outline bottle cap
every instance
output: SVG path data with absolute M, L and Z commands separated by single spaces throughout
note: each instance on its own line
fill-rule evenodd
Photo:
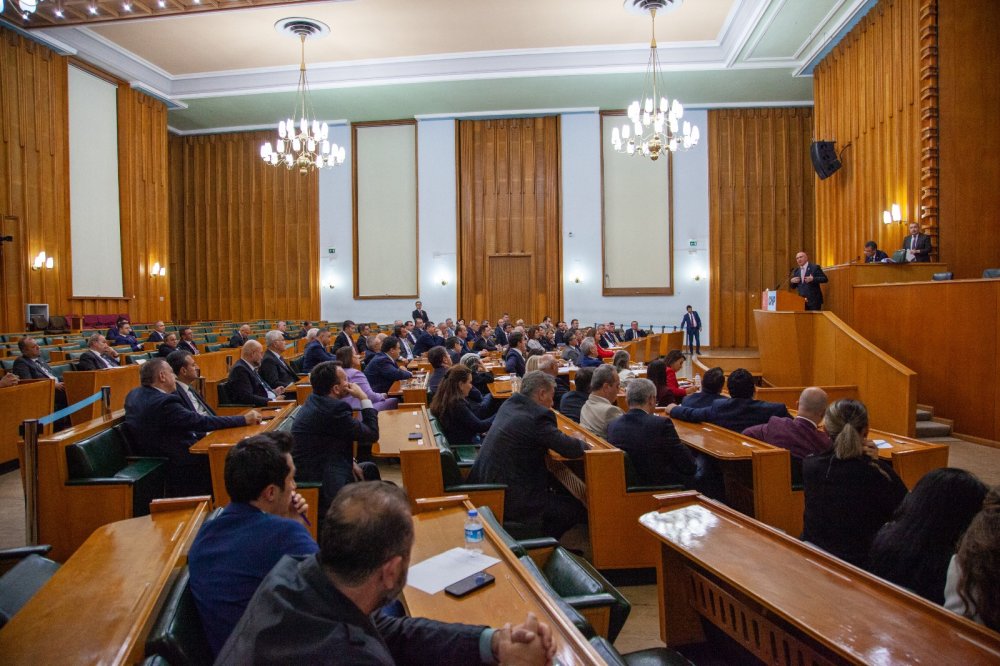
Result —
M 468 516 L 471 518 L 476 517 L 478 516 L 478 512 L 476 509 L 472 509 L 468 511 Z

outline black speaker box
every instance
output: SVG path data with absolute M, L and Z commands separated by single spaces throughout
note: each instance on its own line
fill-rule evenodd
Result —
M 837 155 L 835 148 L 835 142 L 825 141 L 813 141 L 810 148 L 810 156 L 815 170 L 819 178 L 823 180 L 827 178 L 840 169 L 842 165 Z

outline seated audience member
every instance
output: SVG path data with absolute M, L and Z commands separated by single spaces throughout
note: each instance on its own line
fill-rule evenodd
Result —
M 827 452 L 831 448 L 832 443 L 829 436 L 818 428 L 822 423 L 828 401 L 827 394 L 820 387 L 808 387 L 801 392 L 797 405 L 797 414 L 794 418 L 773 416 L 765 423 L 744 429 L 743 434 L 790 451 L 791 456 L 800 460 Z M 793 464 L 793 483 L 795 479 L 795 467 Z
M 359 353 L 362 359 L 362 367 L 366 368 L 367 366 L 382 349 L 382 344 L 387 335 L 380 333 L 379 334 L 368 338 L 365 343 L 363 352 L 359 350 Z M 401 357 L 397 354 L 396 361 Z
M 509 337 L 509 347 L 504 357 L 506 370 L 508 374 L 523 377 L 526 371 L 526 362 L 525 355 L 527 351 L 527 345 L 524 334 L 519 332 L 514 332 Z
M 307 345 L 313 340 L 317 338 L 320 330 L 321 329 L 314 327 L 307 329 L 303 329 L 303 333 L 302 338 L 304 341 L 305 345 Z
M 342 325 L 342 329 L 334 341 L 332 352 L 335 354 L 337 350 L 345 346 L 354 346 L 353 335 L 355 331 L 355 323 L 351 320 L 345 320 Z
M 1000 632 L 1000 562 L 1000 487 L 995 486 L 987 494 L 981 510 L 973 519 L 960 541 L 957 554 L 952 558 L 948 570 L 945 591 L 945 608 L 964 616 L 995 631 Z
M 657 406 L 663 406 L 674 404 L 675 396 L 667 382 L 667 366 L 666 361 L 662 358 L 657 358 L 649 363 L 647 370 L 647 378 L 653 382 L 657 389 Z
M 889 257 L 887 253 L 879 249 L 877 245 L 874 241 L 867 241 L 864 246 L 864 251 L 865 263 L 889 263 Z
M 289 341 L 295 338 L 288 331 L 287 322 L 282 320 L 277 322 L 275 330 L 281 333 L 284 340 Z
M 565 341 L 565 345 L 561 351 L 561 356 L 562 360 L 566 361 L 572 365 L 579 365 L 581 357 L 580 340 L 576 330 L 567 331 L 564 337 Z
M 118 336 L 123 326 L 129 323 L 128 317 L 118 317 L 114 325 L 110 327 L 105 335 L 106 339 L 113 342 Z
M 567 458 L 580 458 L 587 447 L 583 441 L 567 436 L 558 428 L 555 414 L 551 411 L 555 382 L 549 375 L 536 371 L 525 375 L 519 392 L 508 398 L 500 408 L 484 441 L 477 459 L 468 477 L 469 483 L 496 483 L 507 484 L 504 507 L 505 521 L 524 524 L 524 532 L 558 538 L 573 525 L 586 519 L 586 511 L 576 499 L 569 495 L 550 491 L 549 478 L 545 462 L 546 451 L 551 449 Z
M 443 346 L 437 346 L 430 349 L 427 353 L 427 359 L 431 366 L 432 370 L 427 380 L 427 389 L 429 394 L 434 394 L 448 371 L 452 366 L 452 360 L 451 356 Z
M 219 665 L 260 663 L 371 664 L 512 664 L 532 666 L 550 663 L 556 652 L 550 628 L 529 614 L 525 623 L 497 630 L 481 626 L 445 623 L 421 618 L 389 616 L 375 611 L 400 594 L 406 584 L 414 533 L 408 498 L 401 489 L 385 483 L 360 483 L 347 488 L 334 500 L 325 518 L 319 553 L 302 558 L 284 557 L 264 579 L 216 661 Z
M 635 373 L 630 369 L 630 356 L 628 352 L 624 350 L 619 350 L 614 353 L 611 365 L 615 368 L 619 375 L 620 382 L 624 385 L 630 380 L 635 377 Z
M 493 338 L 493 330 L 488 324 L 484 324 L 480 329 L 473 345 L 473 351 L 478 353 L 487 352 L 492 352 L 497 350 L 497 346 L 496 342 Z
M 509 324 L 502 320 L 498 320 L 497 325 L 494 330 L 494 338 L 497 346 L 509 346 L 509 341 L 510 329 Z
M 594 371 L 590 385 L 590 392 L 587 402 L 582 406 L 580 424 L 591 433 L 606 439 L 607 435 L 607 426 L 610 421 L 621 416 L 623 412 L 616 404 L 620 386 L 619 375 L 611 365 L 603 365 Z
M 890 522 L 884 525 L 875 536 L 867 561 L 867 569 L 872 573 L 909 590 L 937 604 L 944 604 L 944 592 L 949 564 L 957 549 L 959 540 L 983 505 L 988 489 L 978 478 L 964 470 L 952 468 L 939 468 L 929 472 L 921 478 L 899 506 Z
M 575 389 L 568 392 L 563 396 L 559 404 L 559 412 L 578 423 L 580 422 L 582 408 L 589 397 L 590 384 L 594 370 L 593 368 L 579 368 L 576 372 L 574 381 L 575 385 Z
M 555 392 L 553 400 L 553 405 L 559 405 L 563 396 L 570 391 L 569 378 L 568 374 L 562 375 L 559 374 L 559 363 L 553 356 L 547 355 L 538 357 L 537 369 L 548 374 L 554 378 L 556 382 Z
M 8 373 L 0 377 L 0 388 L 5 388 L 18 385 L 21 379 L 16 375 L 12 373 Z
M 682 388 L 678 382 L 677 374 L 683 368 L 684 360 L 683 353 L 679 350 L 672 350 L 666 355 L 665 364 L 666 386 L 667 390 L 673 398 L 673 403 L 679 403 L 688 395 L 692 394 L 695 390 L 693 386 Z
M 493 402 L 491 393 L 488 386 L 495 381 L 494 376 L 483 364 L 481 357 L 474 353 L 468 353 L 463 356 L 460 363 L 469 369 L 472 374 L 473 386 L 467 397 L 470 407 L 477 417 L 484 418 L 494 413 L 499 408 L 499 404 Z
M 609 358 L 613 357 L 613 351 L 607 348 L 613 344 L 609 341 L 606 328 L 604 324 L 598 324 L 596 328 L 588 328 L 584 335 L 585 339 L 589 338 L 593 340 L 596 346 L 596 354 L 599 359 Z
M 308 320 L 303 320 L 301 324 L 299 332 L 298 337 L 303 339 L 307 337 L 309 331 L 313 328 L 311 324 Z
M 235 627 L 261 582 L 284 555 L 312 555 L 320 550 L 304 524 L 303 517 L 309 506 L 296 491 L 295 467 L 290 454 L 293 438 L 285 432 L 267 432 L 238 442 L 226 456 L 224 475 L 230 502 L 217 517 L 203 524 L 190 548 L 188 559 L 191 591 L 212 652 L 217 655 Z
M 158 346 L 157 352 L 157 356 L 165 358 L 172 352 L 177 350 L 178 346 L 178 342 L 177 333 L 171 332 L 166 335 L 164 342 Z
M 708 422 L 740 433 L 752 426 L 766 423 L 772 416 L 789 417 L 788 411 L 784 404 L 757 400 L 753 398 L 755 391 L 753 375 L 745 369 L 739 368 L 730 374 L 727 384 L 730 396 L 730 400 L 719 400 L 706 407 L 694 409 L 674 404 L 667 406 L 667 413 L 672 418 L 693 422 Z
M 865 406 L 857 400 L 839 400 L 830 405 L 824 417 L 826 430 L 833 442 L 833 449 L 827 453 L 810 457 L 803 462 L 803 478 L 805 497 L 802 539 L 809 542 L 846 561 L 859 566 L 864 564 L 876 533 L 891 517 L 907 493 L 906 487 L 893 470 L 890 462 L 879 460 L 877 447 L 866 439 L 868 432 L 868 415 Z
M 286 387 L 286 391 L 294 390 L 294 385 L 298 380 L 298 375 L 291 367 L 283 356 L 286 346 L 286 338 L 280 329 L 268 331 L 264 338 L 267 347 L 260 364 L 260 375 L 269 386 L 276 387 L 282 386 Z
M 126 320 L 120 327 L 116 335 L 112 338 L 108 338 L 110 345 L 127 345 L 134 351 L 142 351 L 142 343 L 139 342 L 136 336 L 133 332 L 130 324 Z
M 681 404 L 686 407 L 693 408 L 706 407 L 718 400 L 723 400 L 727 399 L 721 392 L 725 382 L 725 377 L 724 372 L 721 367 L 715 367 L 708 370 L 702 380 L 702 386 L 700 391 L 687 395 L 683 400 Z
M 183 327 L 180 331 L 180 340 L 178 344 L 178 349 L 186 351 L 194 355 L 200 353 L 196 343 L 194 341 L 193 329 L 189 327 Z
M 450 357 L 452 366 L 459 364 L 462 356 L 465 351 L 460 338 L 456 336 L 452 336 L 446 339 L 444 347 Z
M 192 411 L 204 416 L 216 416 L 215 412 L 205 401 L 202 395 L 195 389 L 194 384 L 199 376 L 199 368 L 193 355 L 183 350 L 178 350 L 165 357 L 176 377 L 176 386 L 175 393 L 179 396 L 186 407 Z
M 594 368 L 600 367 L 603 363 L 598 357 L 597 351 L 599 348 L 594 340 L 589 337 L 585 337 L 580 344 L 580 357 L 577 363 L 579 367 L 583 368 L 587 367 Z
M 625 331 L 624 337 L 624 341 L 638 340 L 647 336 L 648 332 L 639 328 L 638 321 L 633 320 L 629 329 Z
M 334 497 L 342 487 L 357 480 L 379 478 L 377 466 L 370 462 L 354 463 L 353 448 L 355 441 L 360 445 L 370 444 L 378 440 L 378 414 L 365 394 L 357 385 L 349 383 L 344 369 L 336 362 L 325 362 L 315 367 L 309 376 L 313 391 L 299 410 L 292 426 L 292 433 L 295 439 L 292 454 L 298 468 L 297 478 L 301 481 L 321 483 L 319 505 L 323 516 Z M 351 405 L 344 399 L 351 395 L 360 401 L 361 411 L 360 421 L 353 418 Z
M 393 337 L 396 337 L 399 341 L 400 354 L 399 359 L 410 361 L 414 359 L 413 347 L 405 327 L 403 326 L 396 326 L 393 330 Z
M 656 388 L 649 379 L 637 378 L 632 380 L 626 390 L 626 395 L 629 411 L 608 424 L 607 439 L 611 444 L 627 452 L 641 484 L 650 486 L 680 484 L 692 488 L 697 470 L 695 460 L 688 447 L 681 442 L 671 421 L 655 415 L 656 399 Z
M 535 350 L 544 353 L 545 349 L 540 340 L 541 339 L 542 331 L 538 326 L 532 326 L 527 329 L 525 337 L 526 337 L 526 347 L 529 352 Z
M 190 453 L 189 448 L 205 433 L 213 430 L 259 424 L 262 416 L 253 409 L 241 416 L 205 416 L 191 410 L 176 393 L 176 376 L 166 360 L 154 357 L 140 367 L 141 386 L 130 391 L 125 400 L 125 421 L 129 439 L 135 455 L 166 458 L 166 497 L 177 497 L 211 494 L 212 487 L 207 456 Z
M 390 389 L 394 382 L 412 378 L 412 373 L 398 366 L 397 361 L 399 357 L 399 342 L 397 338 L 390 336 L 382 340 L 379 351 L 367 364 L 364 371 L 373 392 L 384 394 Z
M 555 339 L 555 329 L 551 327 L 547 328 L 539 339 L 539 341 L 546 352 L 551 352 L 556 350 L 557 346 Z
M 422 334 L 417 338 L 417 342 L 414 348 L 414 353 L 419 356 L 426 353 L 430 349 L 435 346 L 444 346 L 445 342 L 445 338 L 438 334 L 438 330 L 433 322 L 428 322 L 425 327 Z
M 384 393 L 378 393 L 372 390 L 367 377 L 361 370 L 361 357 L 356 349 L 350 346 L 346 346 L 337 351 L 336 356 L 341 365 L 344 369 L 348 382 L 357 385 L 372 403 L 373 408 L 377 411 L 391 410 L 397 408 L 398 400 L 394 397 L 389 397 Z M 352 395 L 344 398 L 353 409 L 357 410 L 361 409 L 361 401 Z
M 616 335 L 612 324 L 599 324 L 597 328 L 597 341 L 600 347 L 606 349 L 617 346 L 619 342 Z
M 27 380 L 36 379 L 50 379 L 55 380 L 54 410 L 59 410 L 67 407 L 67 401 L 64 383 L 58 379 L 51 367 L 41 359 L 41 350 L 37 340 L 27 336 L 20 339 L 17 344 L 21 355 L 14 359 L 11 370 L 5 377 L 9 376 Z M 17 383 L 11 379 L 7 382 Z
M 331 334 L 329 330 L 325 329 L 321 330 L 313 329 L 309 333 L 316 331 L 315 337 L 305 345 L 302 363 L 302 369 L 304 373 L 308 373 L 320 363 L 325 362 L 334 361 L 336 357 L 327 351 L 330 341 Z
M 105 336 L 95 332 L 88 339 L 88 350 L 82 353 L 77 362 L 77 369 L 81 371 L 94 371 L 120 367 L 118 352 L 108 345 Z
M 267 405 L 269 401 L 280 398 L 284 392 L 284 386 L 272 387 L 266 384 L 257 372 L 264 354 L 262 345 L 255 340 L 248 340 L 241 349 L 241 358 L 230 368 L 226 388 L 230 398 L 235 404 L 252 405 L 262 407 Z
M 430 408 L 431 413 L 437 418 L 443 433 L 451 444 L 480 443 L 482 434 L 489 430 L 493 417 L 481 419 L 473 410 L 467 397 L 473 388 L 472 373 L 463 363 L 448 369 L 446 374 L 434 393 Z
M 359 354 L 364 358 L 366 357 L 368 350 L 368 339 L 372 336 L 371 329 L 369 324 L 361 324 L 357 326 L 358 333 L 358 337 L 354 345 Z M 337 349 L 333 352 L 336 354 Z M 375 350 L 376 353 L 379 350 Z
M 166 327 L 164 321 L 156 321 L 146 342 L 164 342 L 166 339 Z
M 250 340 L 251 332 L 251 327 L 247 324 L 243 324 L 231 338 L 228 344 L 229 348 L 235 348 L 242 347 L 246 342 Z

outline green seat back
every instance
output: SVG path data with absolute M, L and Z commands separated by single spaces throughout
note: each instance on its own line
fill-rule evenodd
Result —
M 188 567 L 183 567 L 165 601 L 158 617 L 147 638 L 146 647 L 146 655 L 160 655 L 168 664 L 205 665 L 212 664 L 214 660 L 193 595 L 190 590 Z
M 124 438 L 117 428 L 108 428 L 93 436 L 66 447 L 68 474 L 70 479 L 107 478 L 112 477 L 126 466 L 127 448 Z

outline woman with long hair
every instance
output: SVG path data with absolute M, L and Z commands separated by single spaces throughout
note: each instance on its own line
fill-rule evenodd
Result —
M 375 409 L 381 411 L 396 409 L 398 402 L 396 397 L 389 397 L 382 393 L 377 393 L 373 391 L 366 376 L 361 370 L 361 357 L 352 344 L 339 348 L 335 356 L 345 370 L 348 382 L 357 384 L 372 402 Z M 355 409 L 361 409 L 360 400 L 349 395 L 345 400 Z
M 442 432 L 451 444 L 479 443 L 481 434 L 487 432 L 494 418 L 481 419 L 473 412 L 467 398 L 472 388 L 472 373 L 467 366 L 460 364 L 450 368 L 438 387 L 431 402 L 430 411 L 438 419 Z
M 867 409 L 859 400 L 842 399 L 830 404 L 824 417 L 826 430 L 834 447 L 827 453 L 806 458 L 803 462 L 803 477 L 805 500 L 803 539 L 850 563 L 860 566 L 864 564 L 876 533 L 891 517 L 907 494 L 907 489 L 888 461 L 879 460 L 877 447 L 866 439 L 869 428 Z
M 1000 631 L 1000 487 L 993 487 L 987 494 L 980 512 L 974 517 L 960 542 L 957 554 L 953 557 L 947 573 L 947 581 L 945 589 L 945 607 L 967 617 L 996 631 Z
M 592 339 L 595 345 L 597 358 L 601 359 L 613 357 L 613 352 L 610 350 L 605 348 L 600 344 L 601 340 L 600 338 L 601 330 L 591 327 L 585 331 L 584 338 L 588 338 Z
M 618 372 L 620 381 L 624 387 L 625 383 L 634 378 L 635 374 L 630 367 L 630 356 L 628 352 L 624 350 L 619 350 L 614 353 L 612 361 L 612 365 Z
M 972 520 L 981 508 L 988 489 L 976 476 L 964 470 L 953 468 L 940 468 L 928 472 L 915 486 L 899 506 L 892 520 L 881 528 L 875 537 L 868 559 L 867 569 L 876 575 L 908 589 L 937 604 L 944 604 L 944 589 L 949 562 L 955 553 L 960 539 Z

